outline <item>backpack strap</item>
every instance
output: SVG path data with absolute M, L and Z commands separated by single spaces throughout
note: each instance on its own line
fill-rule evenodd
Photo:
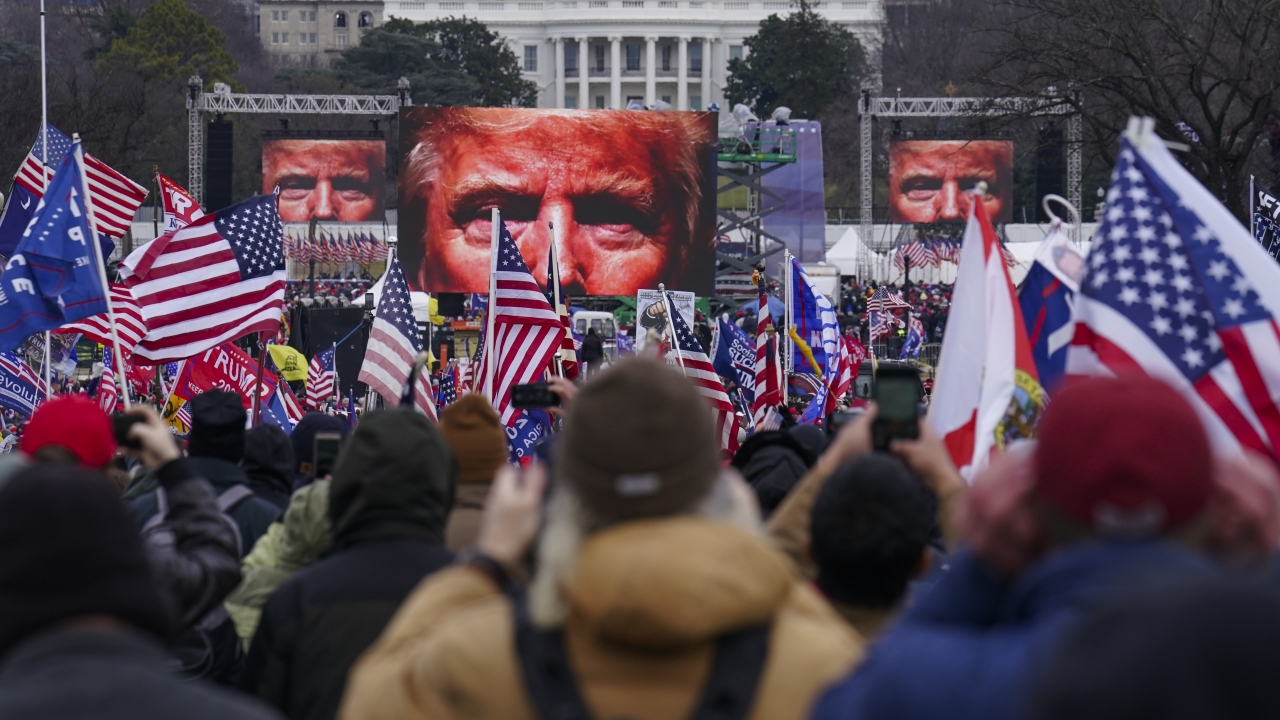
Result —
M 562 631 L 546 631 L 534 627 L 530 619 L 526 598 L 514 598 L 516 648 L 523 676 L 536 716 L 544 720 L 591 720 L 592 716 L 585 704 L 567 656 Z M 768 656 L 770 625 L 765 624 L 728 634 L 719 639 L 713 666 L 690 720 L 744 720 L 751 709 Z
M 224 513 L 228 513 L 241 502 L 254 495 L 253 491 L 247 486 L 243 484 L 236 484 L 217 496 L 217 503 L 220 510 Z
M 157 487 L 155 493 L 156 511 L 152 516 L 147 519 L 142 528 L 142 534 L 146 534 L 166 521 L 169 508 L 167 500 L 167 496 L 163 487 Z

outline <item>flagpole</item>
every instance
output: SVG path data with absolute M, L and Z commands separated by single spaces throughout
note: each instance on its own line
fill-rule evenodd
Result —
M 783 407 L 788 406 L 788 378 L 792 368 L 792 345 L 788 338 L 792 320 L 792 290 L 791 286 L 793 273 L 791 265 L 791 255 L 789 250 L 784 250 L 783 264 L 784 315 L 782 328 L 775 328 L 775 337 L 779 354 L 781 378 L 780 388 Z
M 666 312 L 672 339 L 676 352 L 677 359 L 683 374 L 687 375 L 682 354 L 682 349 L 676 331 L 674 324 L 673 308 L 669 300 L 664 284 L 660 283 L 659 290 Z
M 334 400 L 335 406 L 341 403 L 339 377 L 337 372 L 336 343 L 332 344 L 334 368 Z
M 118 334 L 116 317 L 106 273 L 105 260 L 102 253 L 92 200 L 87 183 L 87 174 L 84 169 L 83 152 L 78 133 L 73 136 L 76 165 L 80 174 L 81 186 L 80 190 L 84 198 L 85 209 L 93 237 L 89 239 L 96 260 L 98 273 L 103 288 L 116 367 L 115 372 L 116 383 L 123 398 L 126 411 L 131 410 L 132 406 L 127 382 L 123 381 L 126 371 Z
M 1258 239 L 1256 231 L 1255 210 L 1255 200 L 1256 196 L 1255 185 L 1255 177 L 1251 174 L 1249 180 L 1249 214 L 1250 232 L 1256 243 Z
M 491 214 L 491 248 L 489 290 L 489 302 L 486 321 L 485 354 L 485 362 L 486 374 L 484 387 L 486 395 L 492 404 L 496 399 L 493 394 L 493 387 L 496 365 L 496 359 L 494 355 L 494 339 L 497 255 L 500 235 L 501 217 L 500 209 L 494 207 Z
M 50 171 L 47 154 L 48 132 L 47 65 L 46 34 L 46 13 L 44 0 L 40 2 L 40 42 L 41 58 L 42 132 L 41 156 L 43 180 L 42 195 L 48 189 L 50 182 Z M 44 331 L 45 350 L 44 359 L 44 377 L 46 385 L 46 400 L 50 399 L 52 393 L 51 378 L 51 355 L 50 351 L 51 335 L 49 331 Z
M 548 223 L 550 233 L 549 268 L 549 275 L 551 279 L 554 309 L 556 313 L 560 315 L 561 298 L 560 293 L 560 280 L 558 267 L 557 241 L 553 222 Z M 564 378 L 563 361 L 560 348 L 558 348 L 554 357 L 555 376 Z

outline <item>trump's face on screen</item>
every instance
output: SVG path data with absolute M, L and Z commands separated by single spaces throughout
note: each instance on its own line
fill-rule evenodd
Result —
M 269 193 L 279 186 L 279 211 L 283 222 L 305 222 L 311 219 L 345 222 L 383 221 L 385 142 L 380 140 L 339 140 L 279 139 L 265 142 L 263 150 L 263 193 Z
M 890 147 L 890 221 L 895 222 L 926 223 L 960 221 L 968 219 L 969 197 L 966 193 L 982 181 L 988 186 L 983 200 L 989 215 L 996 222 L 1009 221 L 1011 189 L 1012 143 L 1007 141 L 978 140 L 968 141 L 895 141 Z
M 714 271 L 714 210 L 705 197 L 710 143 L 714 141 L 713 126 L 699 114 L 436 108 L 409 147 L 401 182 L 401 251 L 414 289 L 441 292 L 486 292 L 488 285 L 492 209 L 497 207 L 535 278 L 544 283 L 553 225 L 561 280 L 567 294 L 627 294 L 665 282 L 670 289 L 696 290 L 702 274 L 708 286 Z

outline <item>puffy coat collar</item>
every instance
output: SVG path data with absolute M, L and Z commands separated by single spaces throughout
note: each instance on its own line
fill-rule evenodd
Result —
M 592 535 L 583 545 L 573 574 L 561 587 L 570 604 L 569 622 L 602 641 L 649 649 L 671 649 L 703 643 L 724 633 L 769 621 L 789 594 L 796 576 L 788 563 L 763 537 L 723 522 L 688 517 L 630 522 Z

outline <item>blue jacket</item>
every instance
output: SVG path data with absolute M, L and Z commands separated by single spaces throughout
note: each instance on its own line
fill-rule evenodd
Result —
M 1187 550 L 1168 543 L 1093 544 L 1064 549 L 1046 558 L 1012 583 L 1001 583 L 977 557 L 965 551 L 953 556 L 949 570 L 905 613 L 896 626 L 880 640 L 852 676 L 830 689 L 814 708 L 813 720 L 880 718 L 896 720 L 1011 720 L 1024 717 L 1034 677 L 1062 632 L 1097 595 L 1120 584 L 1139 581 L 1138 576 L 1156 572 L 1211 572 L 1207 563 Z

